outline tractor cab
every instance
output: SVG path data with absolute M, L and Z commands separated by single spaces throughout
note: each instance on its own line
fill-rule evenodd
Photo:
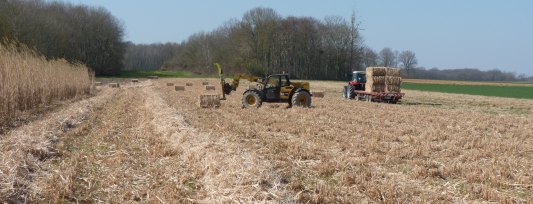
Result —
M 349 83 L 353 88 L 355 90 L 365 90 L 366 78 L 366 72 L 364 71 L 353 71 L 352 78 L 352 79 Z
M 352 82 L 358 83 L 362 83 L 365 84 L 366 82 L 366 75 L 365 71 L 354 71 L 353 74 Z

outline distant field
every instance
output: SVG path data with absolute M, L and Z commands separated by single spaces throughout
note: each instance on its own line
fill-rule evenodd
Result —
M 156 76 L 168 78 L 171 77 L 196 77 L 201 76 L 195 74 L 191 72 L 183 71 L 170 71 L 150 70 L 132 70 L 128 71 L 121 71 L 119 77 L 124 78 L 143 78 L 149 76 Z
M 467 82 L 472 84 L 468 84 L 439 83 L 441 84 L 434 83 L 420 82 L 422 83 L 414 82 L 406 82 L 402 84 L 402 89 L 414 90 L 427 91 L 438 92 L 451 93 L 464 94 L 475 95 L 490 96 L 503 97 L 514 98 L 533 99 L 533 86 L 526 84 L 516 84 L 516 85 L 509 83 L 494 83 L 493 85 L 489 85 L 489 83 L 485 83 L 477 85 L 474 85 L 475 82 Z
M 444 84 L 465 85 L 480 85 L 499 86 L 533 86 L 533 82 L 491 82 L 471 81 L 464 81 L 444 80 L 438 80 L 418 79 L 404 79 L 403 82 L 410 83 L 419 83 L 440 84 Z

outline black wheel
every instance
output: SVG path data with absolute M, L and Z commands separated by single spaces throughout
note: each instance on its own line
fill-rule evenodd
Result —
M 348 90 L 349 92 L 348 86 L 344 86 L 343 88 L 342 95 L 343 93 L 343 98 L 348 99 Z
M 258 93 L 254 91 L 248 91 L 243 95 L 242 102 L 244 108 L 259 108 L 262 104 L 262 100 Z
M 299 91 L 292 96 L 291 100 L 291 104 L 295 106 L 304 107 L 310 107 L 311 105 L 311 97 L 309 93 L 305 91 Z
M 370 95 L 366 95 L 366 101 L 368 102 L 372 102 L 372 96 Z
M 355 86 L 349 86 L 349 90 L 348 95 L 349 99 L 354 99 L 356 95 L 354 91 L 355 91 Z

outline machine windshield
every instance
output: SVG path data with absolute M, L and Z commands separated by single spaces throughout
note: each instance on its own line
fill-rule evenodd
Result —
M 362 73 L 358 73 L 353 75 L 353 80 L 359 83 L 366 83 L 366 74 Z

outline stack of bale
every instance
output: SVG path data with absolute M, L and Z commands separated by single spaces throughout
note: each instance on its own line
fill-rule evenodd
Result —
M 400 69 L 396 68 L 378 67 L 368 67 L 366 71 L 366 75 L 367 81 L 365 88 L 365 92 L 401 92 L 400 86 L 401 86 L 402 79 L 400 75 Z
M 397 92 L 397 93 L 401 92 L 401 87 L 402 79 L 400 73 L 400 69 L 398 68 L 387 68 L 387 73 L 386 80 L 385 85 L 386 83 L 385 90 L 387 92 Z
M 366 70 L 366 76 L 367 80 L 365 88 L 366 93 L 367 92 L 385 92 L 385 84 L 386 80 L 387 68 L 385 67 L 368 67 Z

